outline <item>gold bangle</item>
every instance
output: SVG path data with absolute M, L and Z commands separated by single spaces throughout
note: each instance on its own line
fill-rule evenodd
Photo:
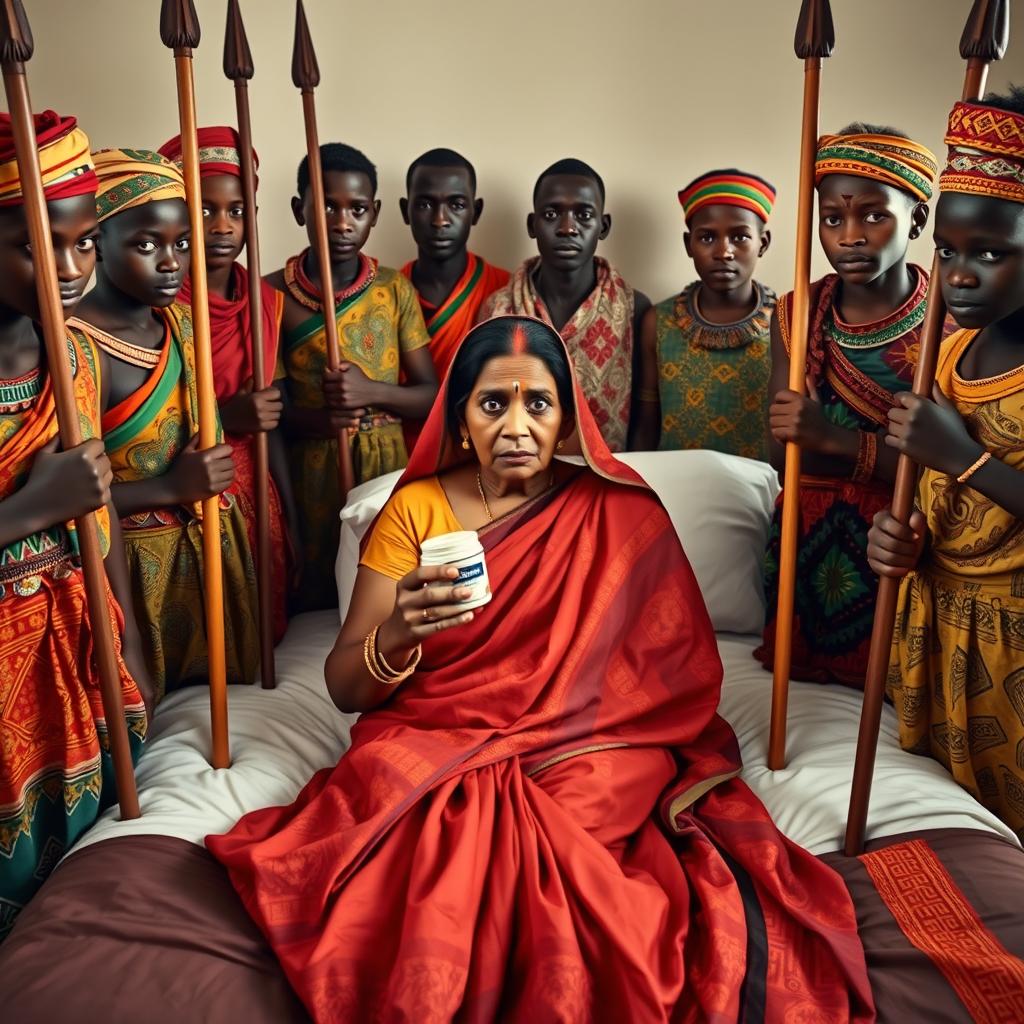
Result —
M 984 465 L 993 457 L 991 451 L 985 451 L 975 462 L 956 478 L 957 484 L 963 484 L 970 478 Z
M 373 652 L 376 656 L 376 664 L 383 674 L 391 678 L 404 678 L 413 672 L 418 664 L 422 655 L 422 648 L 419 644 L 413 649 L 413 653 L 404 670 L 397 670 L 392 668 L 380 650 L 376 640 L 378 636 L 374 635 Z
M 378 625 L 364 639 L 363 650 L 366 669 L 373 679 L 382 685 L 395 686 L 412 675 L 420 660 L 422 649 L 418 646 L 407 668 L 399 673 L 394 672 L 383 659 L 377 647 Z

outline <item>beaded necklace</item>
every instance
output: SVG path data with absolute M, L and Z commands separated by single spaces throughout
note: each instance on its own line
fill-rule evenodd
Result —
M 287 292 L 297 303 L 314 312 L 322 312 L 322 307 L 320 289 L 310 280 L 304 269 L 305 254 L 311 250 L 307 249 L 301 253 L 288 259 L 284 271 L 284 278 Z M 376 261 L 359 252 L 359 270 L 353 283 L 347 287 L 335 292 L 335 306 L 367 288 L 376 277 Z
M 868 349 L 884 346 L 918 327 L 923 321 L 926 313 L 927 277 L 919 267 L 913 266 L 917 276 L 917 285 L 906 302 L 889 316 L 870 327 L 846 324 L 840 318 L 834 304 L 829 312 L 827 325 L 830 335 L 840 347 L 848 349 Z
M 30 408 L 41 392 L 41 383 L 42 379 L 41 368 L 37 366 L 26 374 L 14 379 L 0 381 L 0 414 L 9 415 L 24 411 Z

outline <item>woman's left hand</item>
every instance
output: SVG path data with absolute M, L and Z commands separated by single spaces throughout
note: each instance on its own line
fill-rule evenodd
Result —
M 974 463 L 985 449 L 969 435 L 964 421 L 955 407 L 935 384 L 932 401 L 910 393 L 901 393 L 895 396 L 896 402 L 888 414 L 888 431 L 884 442 L 921 465 L 954 476 L 959 475 Z

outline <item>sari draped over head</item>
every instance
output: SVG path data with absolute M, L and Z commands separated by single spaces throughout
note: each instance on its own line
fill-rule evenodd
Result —
M 624 451 L 627 445 L 633 387 L 635 291 L 606 259 L 595 257 L 596 286 L 560 331 L 572 358 L 575 371 L 591 412 L 610 451 Z M 495 315 L 514 314 L 535 317 L 553 326 L 550 315 L 533 281 L 540 264 L 540 257 L 532 257 L 515 270 L 508 285 L 486 300 L 480 312 L 480 319 Z
M 100 683 L 95 667 L 92 630 L 73 526 L 55 525 L 0 549 L 0 878 L 0 941 L 11 928 L 18 913 L 40 886 L 66 851 L 116 797 Z M 10 393 L 27 384 L 0 383 L 0 500 L 8 498 L 25 484 L 38 451 L 59 433 L 51 376 L 41 367 L 32 399 L 9 405 Z M 88 343 L 69 336 L 68 345 L 75 397 L 83 438 L 99 437 L 99 379 L 96 353 Z M 121 658 L 121 612 L 108 589 L 108 603 L 131 753 L 137 759 L 146 733 L 146 712 L 138 689 Z M 109 518 L 105 507 L 95 517 L 104 554 L 110 549 Z
M 352 730 L 352 746 L 335 767 L 318 772 L 290 806 L 260 810 L 244 817 L 227 835 L 206 838 L 317 1023 L 359 1020 L 738 1021 L 750 1009 L 771 1019 L 872 1020 L 873 1006 L 852 905 L 839 876 L 783 837 L 743 782 L 735 736 L 716 712 L 723 669 L 701 595 L 665 510 L 636 474 L 612 458 L 577 386 L 575 411 L 587 467 L 480 531 L 494 598 L 469 624 L 425 640 L 419 668 L 387 703 L 363 715 Z M 468 458 L 445 431 L 445 384 L 399 486 L 435 476 Z
M 791 676 L 796 679 L 863 687 L 878 581 L 867 560 L 867 534 L 876 513 L 891 503 L 891 485 L 877 479 L 863 480 L 802 474 L 800 482 L 799 536 Z M 833 273 L 812 284 L 807 373 L 815 385 L 826 418 L 840 427 L 875 434 L 884 431 L 897 392 L 911 389 L 924 317 L 928 275 L 921 267 L 910 266 L 916 283 L 908 299 L 888 316 L 871 324 L 845 324 L 837 310 L 839 277 Z M 774 659 L 782 506 L 784 498 L 780 494 L 771 527 L 765 563 L 765 586 L 769 609 L 763 643 L 754 655 L 769 669 Z M 788 293 L 776 308 L 783 345 L 789 351 L 794 294 Z
M 372 380 L 398 385 L 403 355 L 430 343 L 412 283 L 396 270 L 387 268 L 361 253 L 359 272 L 351 285 L 335 294 L 335 313 L 341 360 L 354 363 Z M 298 611 L 338 606 L 333 567 L 339 541 L 341 498 L 339 492 L 337 439 L 297 438 L 290 440 L 292 482 L 303 525 L 303 577 L 296 596 Z M 281 352 L 291 401 L 296 408 L 324 409 L 323 375 L 327 365 L 326 330 L 319 290 L 307 277 L 303 268 L 309 249 L 287 260 L 284 275 L 289 297 L 311 311 L 306 321 L 285 333 Z M 400 418 L 381 410 L 369 409 L 352 440 L 353 468 L 357 484 L 404 467 L 409 459 Z
M 201 504 L 148 510 L 124 517 L 122 523 L 136 618 L 143 640 L 146 659 L 158 696 L 184 683 L 208 677 L 204 594 L 202 576 Z M 174 305 L 153 312 L 164 321 L 165 333 L 157 362 L 142 387 L 103 414 L 104 442 L 116 482 L 129 482 L 165 475 L 192 436 L 199 430 L 191 312 L 184 306 Z M 244 517 L 231 488 L 220 497 L 221 541 L 224 589 L 232 598 L 224 603 L 228 682 L 253 682 L 258 656 L 255 573 Z M 117 339 L 74 317 L 68 322 L 74 334 L 92 342 L 112 359 L 132 359 L 151 352 Z
M 930 541 L 918 569 L 901 582 L 887 690 L 897 709 L 902 746 L 916 753 L 930 754 L 946 766 L 955 779 L 1024 838 L 1024 523 L 970 486 L 935 470 L 923 468 L 918 487 L 918 505 L 925 513 Z M 1024 367 L 991 379 L 964 380 L 956 368 L 979 332 L 962 329 L 947 339 L 939 357 L 937 380 L 943 393 L 954 403 L 972 436 L 998 459 L 1024 474 Z
M 212 292 L 208 294 L 214 384 L 218 402 L 222 404 L 236 395 L 248 381 L 256 391 L 268 386 L 275 380 L 285 375 L 278 361 L 278 343 L 285 295 L 261 280 L 261 311 L 266 381 L 255 382 L 252 364 L 252 341 L 248 270 L 237 262 L 232 269 L 231 298 L 224 298 Z M 272 476 L 268 476 L 271 547 L 271 568 L 274 594 L 273 619 L 275 644 L 283 637 L 287 624 L 286 610 L 288 538 L 280 496 Z M 232 489 L 238 499 L 244 515 L 251 551 L 257 551 L 256 526 L 256 476 L 254 435 L 237 435 L 225 433 L 225 441 L 231 445 L 236 474 Z M 191 278 L 187 277 L 177 298 L 179 304 L 191 306 Z

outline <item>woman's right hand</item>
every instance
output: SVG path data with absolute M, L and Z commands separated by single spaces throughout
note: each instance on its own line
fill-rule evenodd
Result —
M 200 451 L 198 449 L 199 437 L 195 435 L 189 441 L 176 458 L 168 473 L 171 478 L 171 484 L 174 500 L 179 504 L 186 505 L 218 495 L 227 489 L 234 481 L 235 471 L 231 447 L 225 443 Z
M 925 544 L 927 530 L 925 517 L 919 509 L 913 512 L 908 526 L 900 523 L 892 514 L 890 509 L 886 508 L 875 515 L 868 536 L 867 558 L 872 569 L 877 575 L 900 579 L 916 568 L 921 557 Z
M 379 649 L 385 654 L 411 652 L 425 639 L 439 632 L 473 621 L 474 611 L 464 611 L 459 603 L 472 597 L 471 587 L 453 586 L 453 581 L 458 579 L 458 569 L 449 565 L 435 566 L 419 566 L 398 582 L 395 605 L 392 614 L 382 625 L 378 634 Z
M 112 470 L 101 439 L 89 439 L 67 451 L 59 451 L 59 438 L 55 438 L 37 452 L 24 490 L 34 489 L 46 506 L 48 525 L 64 522 L 97 510 L 109 502 L 112 479 Z

